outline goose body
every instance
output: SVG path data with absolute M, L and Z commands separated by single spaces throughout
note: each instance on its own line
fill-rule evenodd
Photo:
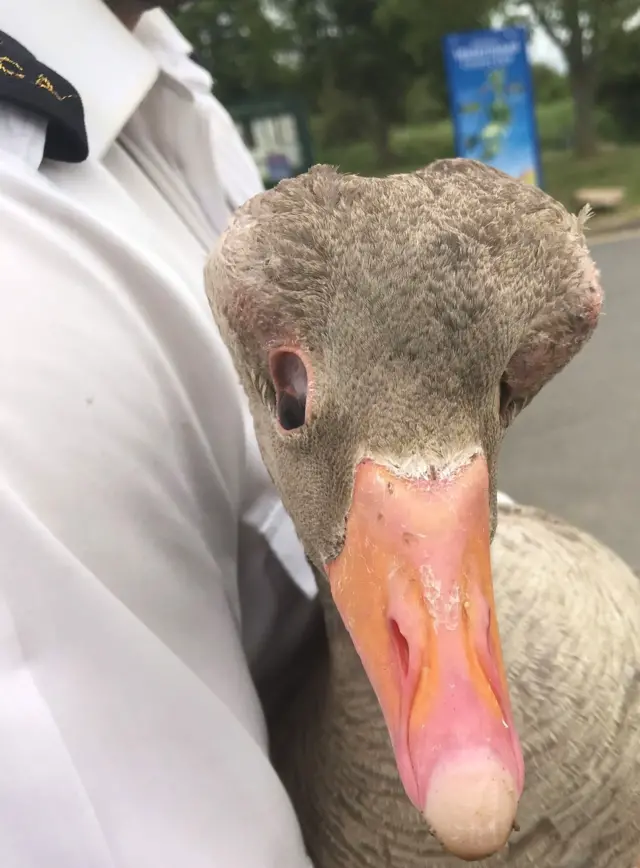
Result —
M 523 744 L 527 781 L 517 817 L 519 828 L 504 851 L 483 862 L 489 868 L 508 865 L 512 868 L 636 868 L 640 855 L 640 581 L 617 556 L 588 535 L 534 508 L 501 506 L 492 551 L 497 608 L 516 721 Z M 326 599 L 329 645 L 319 647 L 294 699 L 272 721 L 273 760 L 296 806 L 314 868 L 445 868 L 460 863 L 427 834 L 422 817 L 405 798 L 379 705 L 348 634 Z
M 490 553 L 498 519 L 496 471 L 500 443 L 512 420 L 587 341 L 598 323 L 603 291 L 583 233 L 584 215 L 576 218 L 544 193 L 472 160 L 442 160 L 417 173 L 374 179 L 345 176 L 323 166 L 255 198 L 240 209 L 208 262 L 207 287 L 211 308 L 247 393 L 263 458 L 320 578 L 329 652 L 277 729 L 274 755 L 297 806 L 317 868 L 447 863 L 450 858 L 503 860 L 525 866 L 631 865 L 638 840 L 638 583 L 618 559 L 580 533 L 539 514 L 514 509 L 501 513 L 502 528 Z

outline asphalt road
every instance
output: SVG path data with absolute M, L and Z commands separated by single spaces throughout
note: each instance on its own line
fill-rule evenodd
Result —
M 515 422 L 503 445 L 499 481 L 500 487 L 518 501 L 543 507 L 592 533 L 624 558 L 635 569 L 640 565 L 640 235 L 592 244 L 592 251 L 600 269 L 605 295 L 605 312 L 593 338 L 573 362 L 545 388 Z

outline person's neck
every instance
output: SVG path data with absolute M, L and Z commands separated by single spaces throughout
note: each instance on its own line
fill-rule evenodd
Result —
M 126 28 L 133 31 L 139 22 L 145 8 L 135 0 L 108 0 L 107 5 Z

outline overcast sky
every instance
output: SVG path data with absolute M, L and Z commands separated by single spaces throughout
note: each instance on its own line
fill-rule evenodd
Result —
M 564 72 L 567 68 L 561 52 L 546 33 L 539 28 L 535 28 L 530 48 L 530 56 L 532 61 L 542 63 Z

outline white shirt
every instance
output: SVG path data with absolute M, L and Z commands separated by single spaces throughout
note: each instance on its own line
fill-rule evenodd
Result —
M 45 127 L 37 118 L 0 103 L 0 746 L 0 865 L 4 868 L 301 868 L 308 865 L 293 809 L 268 760 L 265 725 L 246 659 L 258 675 L 274 670 L 292 649 L 307 611 L 280 612 L 277 591 L 287 569 L 311 597 L 315 587 L 299 543 L 262 465 L 236 375 L 209 313 L 201 282 L 204 259 L 233 207 L 260 189 L 258 173 L 226 112 L 210 94 L 211 79 L 187 57 L 190 47 L 162 13 L 149 13 L 132 35 L 96 2 L 20 0 L 56 9 L 56 25 L 72 36 L 65 48 L 69 62 L 75 46 L 100 41 L 99 53 L 114 58 L 127 99 L 106 93 L 107 115 L 100 115 L 95 71 L 72 75 L 39 50 L 47 45 L 34 16 L 35 47 L 3 20 L 0 25 L 75 84 L 85 103 L 91 155 L 82 165 L 42 162 Z M 91 17 L 108 14 L 109 26 L 97 27 Z M 242 613 L 240 599 L 254 606 Z

